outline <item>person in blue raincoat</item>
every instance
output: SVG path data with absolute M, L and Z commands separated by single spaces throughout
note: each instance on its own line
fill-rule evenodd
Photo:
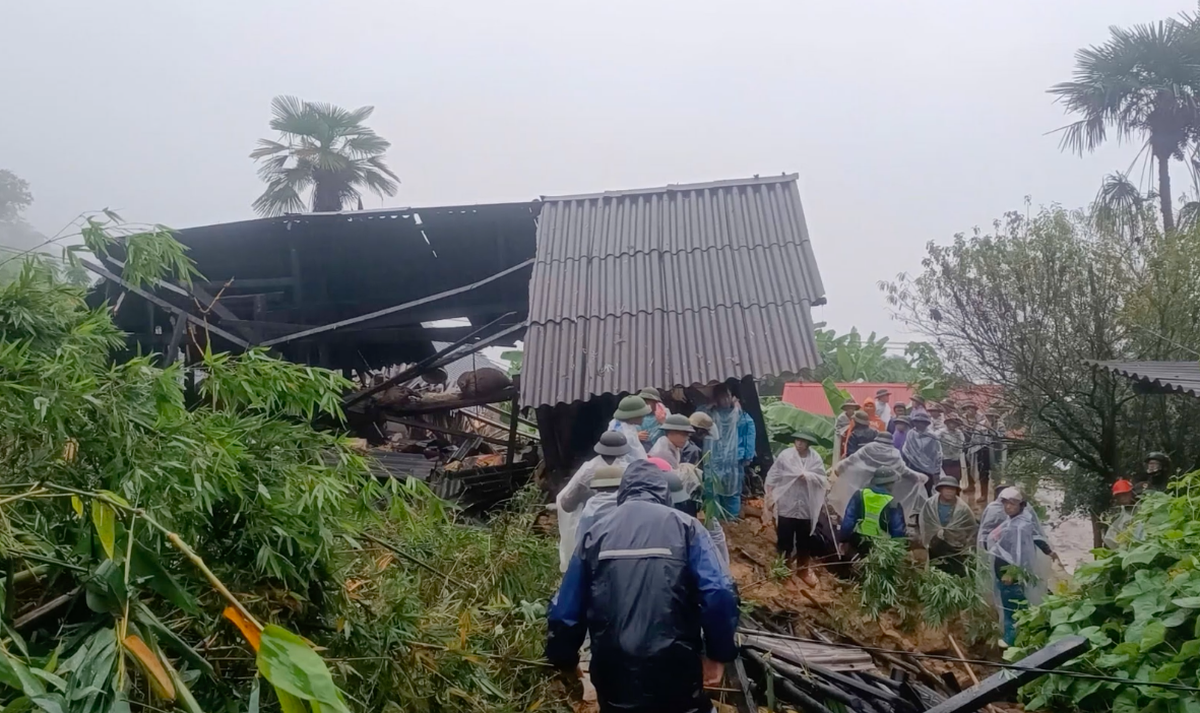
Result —
M 601 713 L 710 713 L 712 705 L 703 690 L 704 682 L 719 680 L 722 664 L 735 660 L 738 607 L 732 580 L 722 571 L 706 529 L 695 519 L 671 507 L 666 475 L 652 463 L 638 460 L 625 471 L 617 496 L 617 507 L 593 524 L 582 536 L 563 581 L 549 608 L 546 659 L 564 672 L 576 669 L 585 636 L 591 635 L 590 673 Z
M 664 434 L 662 425 L 671 413 L 662 402 L 658 389 L 651 387 L 642 389 L 637 395 L 641 397 L 650 409 L 650 413 L 643 417 L 641 429 L 648 434 L 644 444 L 647 450 Z
M 712 403 L 700 409 L 711 417 L 715 425 L 716 439 L 711 443 L 708 467 L 706 471 L 706 487 L 719 507 L 721 519 L 736 519 L 740 512 L 745 469 L 755 457 L 756 428 L 751 417 L 743 411 L 725 384 L 718 384 L 712 388 Z

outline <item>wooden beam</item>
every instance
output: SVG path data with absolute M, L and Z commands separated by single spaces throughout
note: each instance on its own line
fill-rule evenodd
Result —
M 163 360 L 163 368 L 167 367 L 174 363 L 178 355 L 183 335 L 186 331 L 188 320 L 176 316 L 172 334 L 166 351 Z
M 510 419 L 506 457 L 506 465 L 511 467 L 515 461 L 519 420 L 519 411 L 518 394 L 515 388 L 512 399 L 510 402 L 510 411 L 509 415 Z
M 106 268 L 81 258 L 80 263 L 86 269 L 119 285 L 157 306 L 185 319 L 190 322 L 199 326 L 210 332 L 219 336 L 244 349 L 248 349 L 251 345 L 244 340 L 226 331 L 207 322 L 147 291 L 133 285 Z
M 483 405 L 482 408 L 501 416 L 509 416 L 508 413 L 492 405 Z M 536 423 L 527 419 L 518 416 L 517 419 L 521 424 L 537 429 L 538 427 Z
M 526 261 L 476 282 L 415 300 L 397 305 L 349 319 L 343 320 L 263 342 L 263 346 L 270 346 L 284 343 L 316 334 L 333 331 L 338 329 L 367 321 L 456 295 L 474 289 L 532 265 L 535 259 L 531 258 Z
M 424 423 L 420 421 L 392 416 L 385 413 L 384 418 L 388 421 L 413 428 L 465 438 L 479 438 L 486 442 L 502 446 L 507 443 L 502 439 L 486 436 L 476 433 L 465 432 L 457 429 Z
M 460 354 L 454 351 L 477 335 L 485 331 L 500 321 L 513 314 L 509 313 L 478 329 L 452 344 L 381 383 L 366 390 L 349 395 L 343 401 L 343 408 L 351 406 L 394 385 L 405 382 L 431 370 L 475 352 L 518 328 L 524 328 L 524 323 L 515 325 L 475 344 L 468 350 Z
M 1090 645 L 1086 638 L 1078 636 L 1069 636 L 1061 639 L 983 680 L 981 684 L 953 696 L 942 703 L 930 709 L 927 713 L 969 713 L 977 711 L 990 703 L 1010 699 L 1020 687 L 1044 675 L 1039 669 L 1050 669 L 1065 663 L 1087 651 Z
M 496 403 L 511 400 L 516 392 L 515 388 L 511 387 L 490 395 L 480 396 L 452 401 L 445 401 L 422 404 L 409 405 L 404 407 L 393 407 L 389 410 L 393 413 L 401 415 L 413 415 L 453 410 L 470 406 L 477 406 L 490 403 Z

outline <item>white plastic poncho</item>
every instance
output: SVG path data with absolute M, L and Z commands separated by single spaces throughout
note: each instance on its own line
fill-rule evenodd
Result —
M 988 504 L 980 517 L 980 525 L 977 540 L 977 548 L 982 552 L 988 552 L 987 537 L 1009 517 L 1004 511 L 1002 502 L 997 498 Z M 1035 511 L 1027 506 L 1026 511 L 1034 522 L 1039 537 L 1048 541 L 1043 527 Z
M 906 522 L 918 512 L 921 502 L 926 496 L 924 487 L 928 476 L 908 468 L 895 447 L 885 443 L 874 441 L 865 445 L 849 457 L 840 461 L 834 469 L 836 477 L 830 489 L 828 499 L 838 515 L 843 514 L 849 501 L 856 492 L 868 486 L 876 470 L 883 467 L 893 470 L 899 477 L 892 490 L 893 497 L 904 509 Z
M 1039 559 L 1040 551 L 1034 540 L 1045 541 L 1040 525 L 1036 523 L 1028 506 L 1019 515 L 1007 519 L 987 535 L 988 553 L 993 559 L 993 572 L 995 558 L 1020 568 L 1025 574 L 1023 585 L 1026 601 L 1032 606 L 1039 604 L 1048 584 L 1047 568 Z M 996 602 L 1001 601 L 997 591 Z
M 742 411 L 738 404 L 728 408 L 701 407 L 713 419 L 715 427 L 712 432 L 716 439 L 709 442 L 708 461 L 705 471 L 709 476 L 716 495 L 724 497 L 740 496 L 742 468 L 738 460 L 738 431 L 737 427 Z
M 590 483 L 598 469 L 607 465 L 602 456 L 597 455 L 580 467 L 556 497 L 557 515 L 559 538 L 560 571 L 565 573 L 571 558 L 574 552 L 579 521 L 587 501 L 594 494 L 591 490 Z M 625 468 L 633 461 L 629 455 L 617 457 L 612 464 Z
M 1103 545 L 1108 549 L 1115 550 L 1119 548 L 1121 543 L 1117 537 L 1128 528 L 1132 522 L 1135 510 L 1135 506 L 1120 506 L 1117 513 L 1108 526 L 1103 537 Z M 1138 532 L 1134 532 L 1134 539 L 1138 539 Z
M 665 435 L 661 435 L 653 444 L 648 454 L 648 457 L 657 457 L 661 458 L 671 465 L 672 468 L 678 470 L 682 451 L 680 448 L 676 448 Z
M 631 449 L 629 455 L 630 460 L 641 460 L 647 457 L 646 450 L 639 437 L 639 433 L 642 432 L 638 425 L 613 420 L 610 424 L 609 430 L 619 432 L 623 434 Z
M 924 432 L 915 429 L 908 431 L 903 450 L 903 456 L 913 468 L 923 473 L 931 475 L 940 474 L 943 457 L 941 444 L 937 436 L 930 428 Z
M 676 472 L 679 476 L 683 485 L 684 492 L 688 494 L 689 498 L 698 498 L 702 483 L 703 472 L 694 464 L 685 463 L 680 465 L 676 468 Z
M 765 494 L 764 501 L 766 508 L 775 518 L 782 517 L 811 520 L 810 536 L 814 531 L 825 503 L 828 479 L 822 458 L 812 449 L 802 457 L 794 446 L 781 451 L 770 469 L 764 482 Z
M 961 551 L 969 549 L 976 539 L 977 521 L 969 506 L 961 497 L 956 499 L 948 522 L 942 525 L 939 515 L 939 497 L 936 493 L 926 500 L 921 509 L 919 519 L 919 533 L 923 544 L 927 549 L 936 536 L 954 548 Z

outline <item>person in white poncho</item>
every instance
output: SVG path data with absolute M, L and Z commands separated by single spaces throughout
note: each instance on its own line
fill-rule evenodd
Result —
M 834 469 L 835 479 L 830 489 L 828 499 L 836 514 L 844 513 L 847 505 L 854 494 L 869 485 L 876 471 L 881 468 L 886 468 L 897 474 L 898 480 L 892 491 L 894 498 L 904 510 L 906 522 L 911 522 L 916 516 L 926 496 L 925 484 L 926 476 L 906 466 L 890 435 L 884 433 L 878 435 L 875 441 L 868 443 L 851 456 L 839 462 Z
M 1048 584 L 1039 573 L 1036 557 L 1039 550 L 1055 561 L 1059 556 L 1053 552 L 1040 527 L 1035 523 L 1022 493 L 1015 488 L 1009 487 L 1000 492 L 1000 499 L 1007 518 L 986 536 L 988 552 L 991 557 L 998 606 L 1000 610 L 1004 642 L 1011 646 L 1016 636 L 1014 613 L 1039 602 Z
M 949 475 L 942 477 L 935 486 L 935 494 L 924 503 L 919 516 L 919 531 L 922 542 L 927 551 L 931 565 L 956 576 L 966 576 L 965 554 L 971 549 L 975 541 L 978 525 L 974 514 L 967 503 L 961 498 L 961 485 L 959 480 Z
M 623 434 L 612 431 L 603 434 L 594 448 L 597 455 L 580 467 L 556 497 L 559 540 L 560 570 L 565 572 L 575 549 L 577 528 L 581 514 L 587 502 L 594 494 L 591 484 L 596 472 L 604 466 L 615 465 L 624 469 L 635 459 L 630 456 L 630 446 Z
M 794 561 L 801 573 L 802 581 L 811 586 L 817 585 L 817 579 L 808 565 L 819 546 L 815 533 L 818 521 L 825 504 L 828 479 L 822 457 L 811 448 L 818 440 L 813 434 L 797 430 L 792 436 L 793 446 L 780 452 L 766 477 L 764 504 L 767 513 L 774 519 L 777 533 L 777 553 Z

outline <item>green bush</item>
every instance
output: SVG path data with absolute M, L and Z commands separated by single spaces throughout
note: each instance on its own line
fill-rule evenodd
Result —
M 1012 661 L 1070 634 L 1088 638 L 1092 648 L 1067 667 L 1081 672 L 1148 681 L 1181 683 L 1197 687 L 1200 657 L 1200 471 L 1183 477 L 1169 494 L 1149 493 L 1141 500 L 1133 523 L 1121 539 L 1125 540 L 1118 551 L 1094 550 L 1095 560 L 1078 566 L 1068 591 L 1048 595 L 1041 605 L 1019 615 L 1018 645 L 1005 654 Z M 1200 711 L 1200 698 L 1193 694 L 1053 674 L 1025 687 L 1022 692 L 1028 709 L 1075 709 L 1087 711 Z

